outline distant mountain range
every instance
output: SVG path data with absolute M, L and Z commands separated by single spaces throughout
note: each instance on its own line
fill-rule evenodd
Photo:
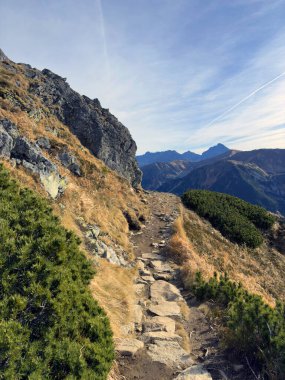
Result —
M 190 151 L 187 151 L 181 154 L 174 150 L 170 150 L 159 152 L 146 152 L 145 154 L 137 156 L 137 160 L 140 167 L 154 163 L 166 163 L 178 160 L 197 162 L 206 159 L 214 157 L 222 154 L 228 151 L 230 149 L 220 143 L 215 146 L 211 147 L 200 155 Z
M 146 189 L 181 194 L 190 188 L 195 189 L 206 189 L 230 194 L 241 198 L 254 204 L 260 205 L 274 212 L 278 211 L 285 216 L 285 149 L 260 149 L 246 152 L 230 150 L 218 156 L 194 162 L 182 160 L 165 163 L 155 163 L 142 167 L 143 175 L 142 185 Z

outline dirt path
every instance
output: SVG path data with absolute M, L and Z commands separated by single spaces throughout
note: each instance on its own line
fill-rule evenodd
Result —
M 174 263 L 169 261 L 163 254 L 172 232 L 172 224 L 179 214 L 180 200 L 175 195 L 151 192 L 145 196 L 152 213 L 141 232 L 133 234 L 132 240 L 139 270 L 139 274 L 135 285 L 137 294 L 136 317 L 136 335 L 126 339 L 117 340 L 117 348 L 119 353 L 118 362 L 121 379 L 130 380 L 161 380 L 186 379 L 180 373 L 184 370 L 200 374 L 192 378 L 207 380 L 251 380 L 252 378 L 245 368 L 238 363 L 231 363 L 219 347 L 219 335 L 214 322 L 208 319 L 205 312 L 208 308 L 206 304 L 198 304 L 193 296 L 182 288 L 179 269 Z

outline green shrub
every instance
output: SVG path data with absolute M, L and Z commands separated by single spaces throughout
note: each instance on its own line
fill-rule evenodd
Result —
M 263 242 L 263 238 L 259 229 L 268 229 L 273 225 L 275 218 L 264 209 L 260 207 L 248 203 L 238 198 L 225 194 L 202 190 L 191 190 L 182 195 L 182 200 L 185 206 L 193 210 L 210 221 L 212 225 L 216 228 L 226 237 L 232 241 L 240 244 L 244 244 L 252 248 L 256 248 Z
M 0 379 L 106 379 L 114 357 L 112 335 L 107 317 L 88 291 L 88 284 L 94 273 L 88 261 L 79 249 L 79 239 L 71 232 L 60 226 L 58 218 L 54 216 L 46 201 L 41 199 L 29 190 L 20 188 L 16 182 L 10 179 L 8 174 L 1 165 L 0 170 L 0 342 Z
M 228 330 L 224 338 L 225 344 L 236 353 L 239 357 L 246 358 L 250 361 L 252 366 L 258 370 L 266 379 L 284 379 L 285 367 L 285 305 L 278 302 L 276 307 L 272 308 L 265 303 L 260 296 L 254 295 L 249 293 L 238 284 L 231 282 L 226 275 L 219 278 L 216 274 L 208 281 L 204 281 L 200 273 L 197 273 L 193 288 L 195 295 L 201 300 L 214 300 L 223 308 L 224 314 L 224 322 Z

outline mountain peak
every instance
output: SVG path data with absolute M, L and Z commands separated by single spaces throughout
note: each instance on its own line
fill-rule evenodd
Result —
M 212 157 L 220 155 L 229 151 L 229 147 L 228 149 L 225 145 L 221 144 L 223 143 L 219 143 L 214 146 L 211 147 L 207 150 L 202 153 L 202 158 L 205 159 L 212 158 Z

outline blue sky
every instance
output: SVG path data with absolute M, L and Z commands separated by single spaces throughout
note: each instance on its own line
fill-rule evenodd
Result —
M 285 147 L 285 0 L 47 0 L 0 0 L 0 46 L 13 61 L 29 63 L 33 66 L 42 69 L 46 67 L 63 76 L 75 90 L 92 98 L 96 98 L 128 127 L 137 143 L 139 152 L 175 149 L 181 152 L 189 149 L 199 153 L 209 146 L 221 142 L 232 148 L 247 150 L 265 147 Z

